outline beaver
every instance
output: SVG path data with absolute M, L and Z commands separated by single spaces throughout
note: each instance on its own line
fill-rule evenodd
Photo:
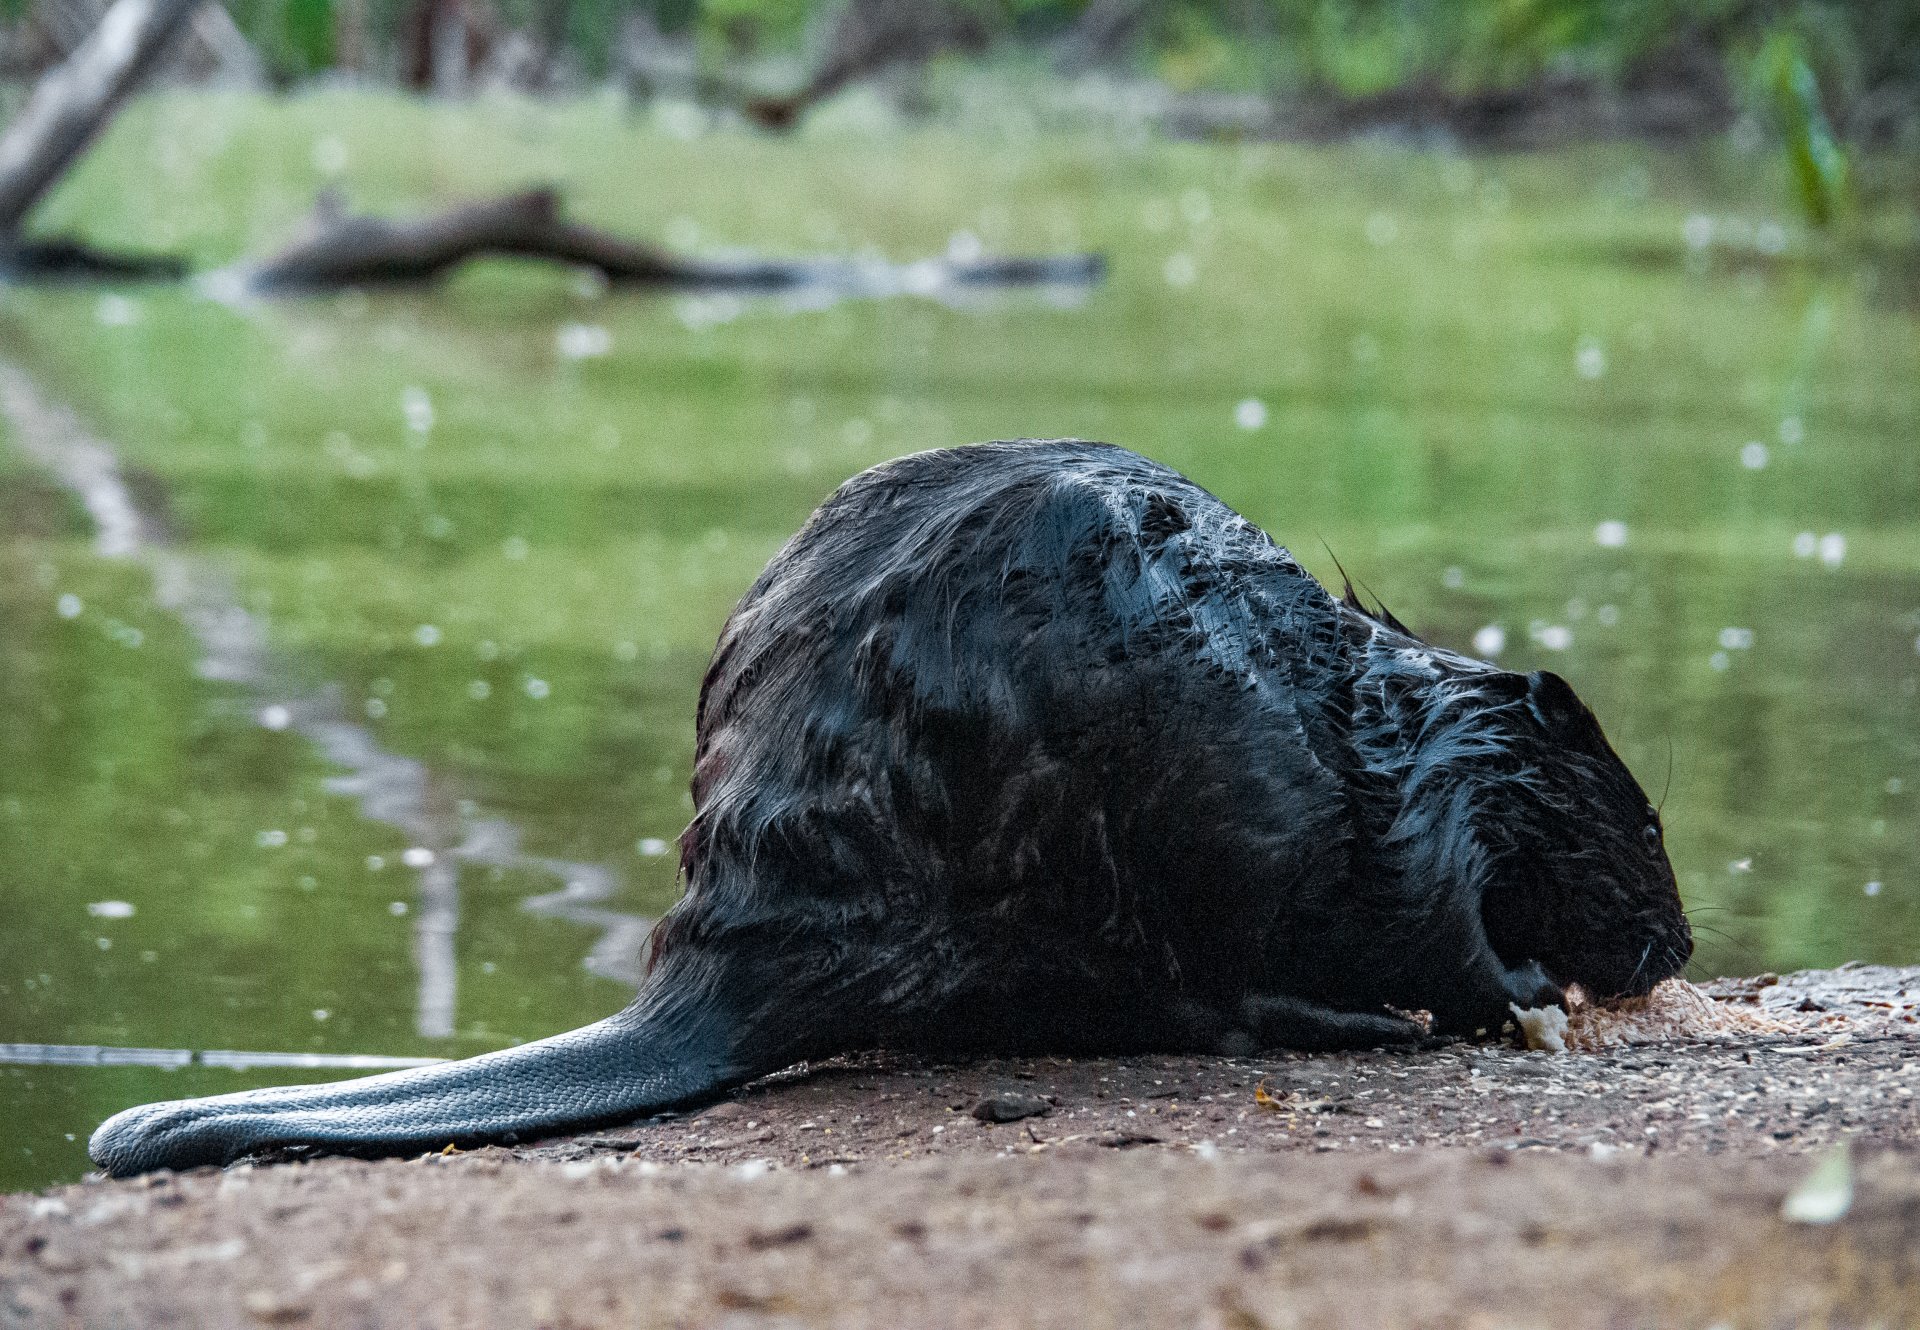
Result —
M 1327 1050 L 1406 1043 L 1441 1035 L 1498 1029 L 1509 1008 L 1550 1005 L 1572 981 L 1594 996 L 1641 995 L 1683 967 L 1693 947 L 1656 811 L 1569 685 L 1553 673 L 1516 674 L 1423 642 L 1382 607 L 1332 595 L 1264 532 L 1176 471 L 1110 444 L 1025 440 L 919 453 L 862 472 L 828 498 L 753 584 L 725 624 L 700 690 L 691 821 L 680 839 L 685 894 L 652 933 L 647 979 L 628 1008 L 580 1030 L 458 1062 L 333 1084 L 261 1090 L 131 1108 L 100 1126 L 88 1149 L 110 1174 L 221 1163 L 271 1147 L 377 1154 L 508 1141 L 620 1122 L 703 1100 L 798 1061 L 869 1047 L 950 1053 Z

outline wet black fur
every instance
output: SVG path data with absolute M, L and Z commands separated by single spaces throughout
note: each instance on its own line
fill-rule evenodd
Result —
M 1574 980 L 1600 996 L 1639 993 L 1681 969 L 1692 947 L 1654 810 L 1569 686 L 1551 673 L 1522 676 L 1424 644 L 1384 611 L 1333 598 L 1269 537 L 1177 473 L 1125 450 L 1092 443 L 1027 441 L 925 453 L 869 470 L 841 487 L 765 570 L 724 628 L 700 696 L 693 821 L 681 840 L 687 894 L 656 929 L 648 981 L 627 1010 L 584 1029 L 475 1059 L 353 1081 L 143 1106 L 114 1116 L 91 1139 L 93 1158 L 115 1173 L 225 1161 L 261 1148 L 299 1145 L 372 1154 L 521 1137 L 624 1120 L 705 1097 L 799 1059 L 853 1049 L 1114 1051 L 1348 1047 L 1414 1040 L 1423 1032 L 1400 1013 L 1424 1008 L 1443 1032 L 1497 1028 L 1512 1002 L 1538 1006 Z
M 868 1044 L 1007 1049 L 1197 1048 L 1246 1042 L 1328 1046 L 1412 1037 L 1387 1008 L 1431 1010 L 1443 1030 L 1498 1027 L 1510 1000 L 1533 1006 L 1573 979 L 1602 995 L 1642 991 L 1681 968 L 1692 947 L 1653 809 L 1586 709 L 1556 675 L 1519 676 L 1425 645 L 1389 616 L 1332 597 L 1262 532 L 1177 473 L 1122 449 L 1082 442 L 1019 442 L 919 454 L 865 472 L 829 499 L 748 592 L 723 632 L 700 698 L 694 820 L 682 841 L 688 895 L 656 933 L 656 962 L 743 968 L 746 1025 L 781 1031 L 795 1055 Z

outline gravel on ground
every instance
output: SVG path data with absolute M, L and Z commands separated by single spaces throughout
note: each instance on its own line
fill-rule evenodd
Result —
M 1655 1042 L 1552 1055 L 1490 1043 L 1343 1055 L 997 1059 L 958 1063 L 872 1053 L 789 1070 L 705 1110 L 533 1145 L 375 1162 L 339 1159 L 258 1162 L 0 1198 L 0 1326 L 736 1326 L 1065 1325 L 1627 1327 L 1920 1326 L 1920 968 L 1857 967 L 1712 984 L 1707 992 L 1739 1022 Z M 1788 1220 L 1783 1200 L 1846 1150 L 1852 1193 L 1828 1225 Z

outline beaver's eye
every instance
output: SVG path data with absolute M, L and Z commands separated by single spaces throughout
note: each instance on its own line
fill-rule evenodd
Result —
M 1655 824 L 1647 824 L 1643 830 L 1643 837 L 1648 849 L 1656 849 L 1660 847 L 1662 839 L 1660 828 Z

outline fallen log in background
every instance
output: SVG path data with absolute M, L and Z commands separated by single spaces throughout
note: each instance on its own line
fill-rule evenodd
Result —
M 70 282 L 101 281 L 176 281 L 186 276 L 187 262 L 178 256 L 155 253 L 104 250 L 70 238 L 58 237 L 42 239 L 18 239 L 0 243 L 0 278 L 17 281 Z
M 388 219 L 348 214 L 337 197 L 324 197 L 305 233 L 277 255 L 239 270 L 240 286 L 254 294 L 298 294 L 361 286 L 430 284 L 467 260 L 492 256 L 544 259 L 596 271 L 612 285 L 765 292 L 814 284 L 860 293 L 914 292 L 952 286 L 1088 284 L 1104 275 L 1104 259 L 1095 255 L 930 260 L 903 268 L 837 259 L 689 259 L 564 218 L 557 190 L 538 188 L 416 219 Z

